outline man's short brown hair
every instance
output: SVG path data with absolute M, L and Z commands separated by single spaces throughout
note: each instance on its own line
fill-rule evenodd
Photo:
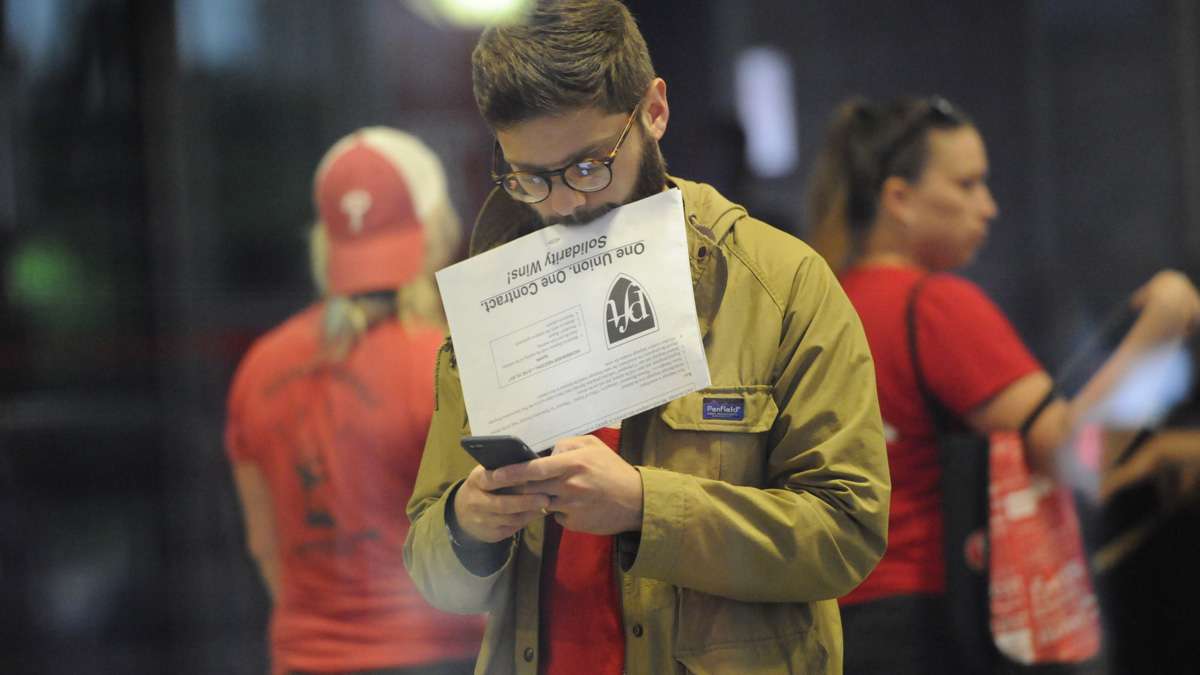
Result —
M 619 0 L 539 0 L 525 20 L 518 24 L 488 28 L 481 37 L 472 55 L 474 95 L 482 116 L 493 129 L 504 129 L 542 115 L 555 115 L 577 108 L 596 107 L 608 113 L 629 112 L 636 105 L 655 76 L 647 45 L 628 9 Z

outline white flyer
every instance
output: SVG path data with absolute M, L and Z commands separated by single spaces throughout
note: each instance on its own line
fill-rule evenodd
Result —
M 710 379 L 695 308 L 681 194 L 677 188 L 620 207 L 586 225 L 550 225 L 436 273 L 452 337 L 472 434 L 481 435 L 507 434 L 520 438 L 536 451 L 549 447 L 562 437 L 584 434 L 710 385 Z

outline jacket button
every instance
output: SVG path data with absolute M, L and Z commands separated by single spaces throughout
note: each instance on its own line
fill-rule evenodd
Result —
M 702 258 L 706 257 L 707 253 L 707 248 L 704 246 L 700 246 L 697 250 L 697 254 L 698 258 Z
M 531 647 L 526 647 L 523 653 L 523 657 L 526 662 L 533 662 L 535 655 L 535 650 Z
M 634 624 L 631 630 L 633 635 L 636 637 L 642 637 L 644 630 L 642 624 L 638 623 Z

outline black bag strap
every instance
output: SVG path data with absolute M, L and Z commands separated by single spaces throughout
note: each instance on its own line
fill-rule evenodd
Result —
M 938 461 L 941 471 L 942 554 L 945 561 L 946 596 L 944 602 L 945 628 L 950 639 L 946 659 L 952 671 L 976 675 L 991 674 L 1000 660 L 990 629 L 990 612 L 987 568 L 971 564 L 967 554 L 969 543 L 978 533 L 987 536 L 989 507 L 988 486 L 989 460 L 986 437 L 962 429 L 962 423 L 932 392 L 920 366 L 917 329 L 916 304 L 920 292 L 931 275 L 925 275 L 912 287 L 907 300 L 906 319 L 908 349 L 917 386 L 933 422 Z
M 933 275 L 925 274 L 910 290 L 906 304 L 906 330 L 909 355 L 917 386 L 924 402 L 931 415 L 936 434 L 940 436 L 950 431 L 955 425 L 956 416 L 935 397 L 925 379 L 920 364 L 917 330 L 916 305 L 919 293 L 926 283 Z
M 927 274 L 914 285 L 909 294 L 906 306 L 906 328 L 910 359 L 917 385 L 928 410 L 930 410 L 936 433 L 941 435 L 953 429 L 959 419 L 950 409 L 940 402 L 932 392 L 923 375 L 919 359 L 919 346 L 917 335 L 916 305 L 919 293 L 929 279 L 935 275 Z M 1053 385 L 1025 418 L 1019 427 L 1019 434 L 1024 441 L 1030 429 L 1043 412 L 1060 395 L 1057 386 Z
M 1022 423 L 1019 428 L 1019 435 L 1023 441 L 1027 439 L 1028 433 L 1040 416 L 1051 403 L 1059 397 L 1058 387 L 1052 384 L 1051 388 L 1047 392 L 1034 409 L 1030 412 Z

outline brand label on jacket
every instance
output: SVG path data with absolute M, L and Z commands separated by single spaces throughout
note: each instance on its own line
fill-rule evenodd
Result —
M 722 420 L 743 420 L 745 415 L 745 401 L 741 398 L 703 398 L 703 419 Z

